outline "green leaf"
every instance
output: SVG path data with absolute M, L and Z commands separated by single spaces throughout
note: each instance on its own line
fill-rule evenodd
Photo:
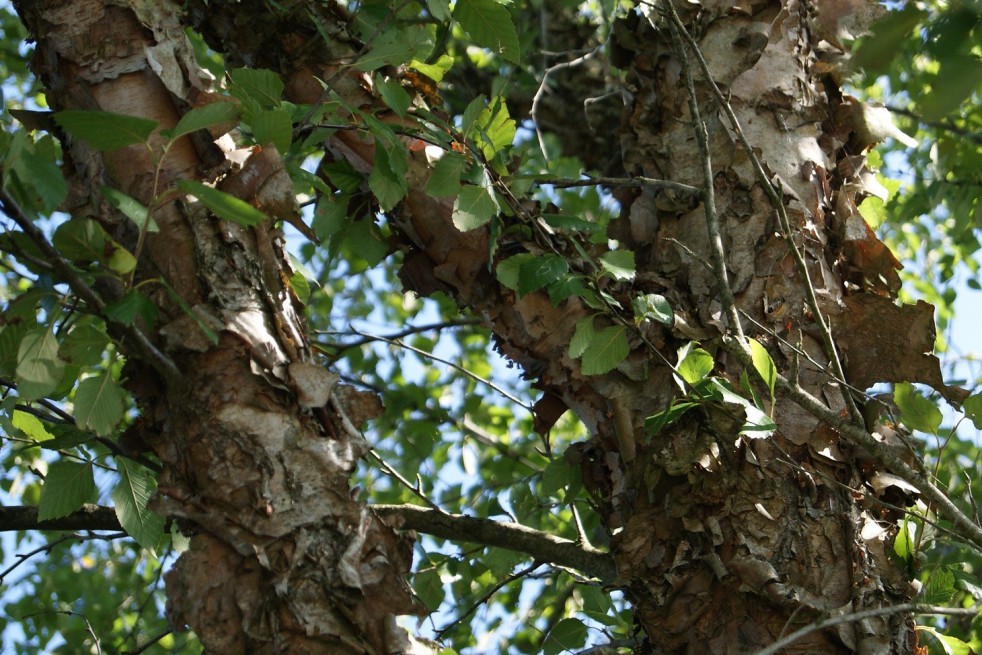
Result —
M 930 93 L 919 94 L 918 103 L 924 118 L 928 120 L 939 120 L 956 111 L 963 101 L 982 88 L 982 61 L 977 56 L 965 55 L 952 55 L 941 61 L 940 71 Z
M 45 429 L 44 425 L 36 416 L 18 410 L 13 412 L 11 422 L 13 426 L 22 432 L 29 438 L 39 443 L 53 439 L 53 435 Z
M 615 250 L 604 253 L 599 259 L 601 267 L 616 280 L 632 280 L 635 276 L 635 260 L 633 251 L 627 250 Z
M 646 433 L 651 437 L 655 436 L 664 428 L 674 423 L 689 410 L 700 405 L 696 402 L 682 401 L 673 404 L 668 408 L 654 415 L 647 417 L 644 425 Z
M 962 407 L 966 415 L 973 423 L 977 429 L 982 430 L 982 393 L 977 393 L 967 398 L 963 403 Z
M 463 233 L 480 227 L 489 221 L 497 212 L 497 205 L 495 200 L 492 196 L 490 190 L 482 186 L 466 185 L 461 188 L 454 205 L 452 218 L 454 226 Z
M 408 155 L 401 143 L 395 142 L 388 146 L 377 138 L 376 143 L 374 165 L 370 174 L 368 182 L 370 188 L 378 200 L 380 209 L 388 211 L 394 208 L 405 195 L 408 189 Z
M 277 108 L 259 112 L 250 117 L 250 123 L 256 143 L 262 146 L 271 144 L 281 153 L 288 152 L 291 144 L 293 127 L 291 116 L 286 110 Z
M 76 391 L 74 398 L 76 421 L 80 427 L 91 430 L 100 436 L 107 436 L 113 433 L 124 415 L 126 404 L 126 395 L 122 388 L 108 375 L 104 374 L 82 380 Z
M 678 375 L 687 383 L 693 386 L 707 377 L 712 370 L 714 365 L 713 357 L 708 352 L 695 346 L 694 342 L 690 342 L 679 350 L 679 362 L 677 366 Z M 689 391 L 684 385 L 680 385 L 684 391 Z
M 535 256 L 530 253 L 520 253 L 499 262 L 496 269 L 496 277 L 502 285 L 516 292 L 519 284 L 519 273 L 521 266 L 530 261 L 534 260 Z
M 412 102 L 410 96 L 402 87 L 398 80 L 390 77 L 383 78 L 381 75 L 375 75 L 375 85 L 383 101 L 391 109 L 400 117 L 405 117 Z
M 257 225 L 268 219 L 263 212 L 242 200 L 236 197 L 193 180 L 182 180 L 177 183 L 177 187 L 183 192 L 196 197 L 207 209 L 220 218 L 248 227 Z
M 415 59 L 410 62 L 409 67 L 416 70 L 430 78 L 435 82 L 439 83 L 448 71 L 452 68 L 454 61 L 453 57 L 445 54 L 440 56 L 435 62 L 429 63 Z
M 458 0 L 454 12 L 454 17 L 465 31 L 480 45 L 502 55 L 506 60 L 518 64 L 520 57 L 520 44 L 517 32 L 508 10 L 493 0 Z
M 332 185 L 340 191 L 347 194 L 355 193 L 361 186 L 365 179 L 363 175 L 355 170 L 348 160 L 341 160 L 323 165 L 322 167 Z
M 576 324 L 573 335 L 570 342 L 568 354 L 571 359 L 575 359 L 581 357 L 590 345 L 595 335 L 593 327 L 593 316 L 589 316 L 579 320 Z
M 581 620 L 573 618 L 565 618 L 556 623 L 543 644 L 543 655 L 557 655 L 563 652 L 577 650 L 585 644 L 587 635 L 587 627 Z
M 942 422 L 942 414 L 936 403 L 923 396 L 908 382 L 896 384 L 894 390 L 894 401 L 901 412 L 900 421 L 911 430 L 917 430 L 928 433 L 936 433 Z
M 406 64 L 415 59 L 425 60 L 433 48 L 433 40 L 430 32 L 419 26 L 411 26 L 400 29 L 389 29 L 380 33 L 368 51 L 355 62 L 354 66 L 363 71 L 372 71 L 384 66 L 397 66 Z
M 433 197 L 442 197 L 458 195 L 461 189 L 460 179 L 466 167 L 466 162 L 460 154 L 448 150 L 435 164 L 427 184 L 426 193 Z
M 114 241 L 110 240 L 111 249 L 111 253 L 106 260 L 106 265 L 113 271 L 122 276 L 129 275 L 136 267 L 137 261 L 134 255 Z
M 582 231 L 590 233 L 596 232 L 603 227 L 599 224 L 582 218 L 560 214 L 548 213 L 543 213 L 541 217 L 550 227 L 575 231 Z
M 38 514 L 38 520 L 42 521 L 66 516 L 77 510 L 92 498 L 96 490 L 91 463 L 82 463 L 59 461 L 50 466 L 41 491 Z
M 582 357 L 582 374 L 587 375 L 601 375 L 614 369 L 626 358 L 630 350 L 625 326 L 610 326 L 595 333 Z
M 422 602 L 432 611 L 437 610 L 443 601 L 445 593 L 439 569 L 439 567 L 432 567 L 424 570 L 416 574 L 413 579 L 413 589 Z
M 79 366 L 95 366 L 102 362 L 103 356 L 110 339 L 105 331 L 91 324 L 83 323 L 74 327 L 64 339 L 59 348 L 59 356 L 67 362 Z
M 941 605 L 948 604 L 952 599 L 956 590 L 955 583 L 955 576 L 952 570 L 948 566 L 943 566 L 933 571 L 924 587 L 922 594 L 923 603 L 934 605 Z
M 774 402 L 775 387 L 777 376 L 777 372 L 775 364 L 768 351 L 756 339 L 750 339 L 749 341 L 753 366 L 765 383 L 768 389 L 772 406 Z
M 121 458 L 117 462 L 120 479 L 112 493 L 115 512 L 123 529 L 143 547 L 153 553 L 164 535 L 165 518 L 147 509 L 147 505 L 157 485 L 148 469 L 133 462 Z
M 569 487 L 576 479 L 576 471 L 566 462 L 565 458 L 557 457 L 549 462 L 542 474 L 541 492 L 549 496 L 553 496 L 560 490 Z
M 151 327 L 154 323 L 158 312 L 156 304 L 135 290 L 131 290 L 127 295 L 107 306 L 103 313 L 106 319 L 128 326 L 133 324 L 137 317 L 141 318 Z
M 451 16 L 449 4 L 449 0 L 426 0 L 427 11 L 437 20 L 442 22 L 445 21 L 450 20 Z
M 72 136 L 83 140 L 98 151 L 108 151 L 139 143 L 146 143 L 158 123 L 149 119 L 100 111 L 66 110 L 56 113 L 53 117 L 56 123 Z
M 558 305 L 560 302 L 573 295 L 582 296 L 593 293 L 587 287 L 582 276 L 564 276 L 547 286 L 550 300 L 554 305 Z
M 373 267 L 379 263 L 388 255 L 389 249 L 386 243 L 382 240 L 377 227 L 369 220 L 354 221 L 347 232 L 346 239 L 355 254 L 366 261 L 369 267 Z
M 103 185 L 100 190 L 103 196 L 107 198 L 113 206 L 117 208 L 140 228 L 142 229 L 148 218 L 149 212 L 148 208 L 138 201 L 118 190 Z M 159 227 L 151 217 L 146 231 L 153 233 L 159 232 Z
M 473 129 L 468 133 L 477 143 L 481 144 L 482 153 L 486 159 L 490 160 L 498 153 L 512 145 L 516 132 L 516 123 L 510 116 L 504 99 L 500 96 L 495 96 L 476 118 Z
M 322 196 L 317 205 L 311 227 L 319 240 L 325 241 L 341 230 L 346 223 L 348 202 L 347 198 L 334 196 Z
M 241 106 L 236 102 L 223 100 L 214 102 L 192 109 L 183 115 L 175 127 L 164 131 L 164 135 L 173 140 L 190 133 L 223 123 L 237 121 L 241 114 Z
M 563 277 L 569 270 L 569 265 L 565 257 L 551 253 L 546 253 L 522 264 L 519 269 L 518 289 L 517 290 L 520 297 L 524 296 L 541 288 Z
M 974 655 L 975 652 L 969 644 L 956 637 L 943 634 L 936 629 L 932 627 L 924 625 L 916 625 L 918 631 L 927 633 L 936 639 L 945 655 Z
M 36 400 L 49 394 L 56 389 L 61 381 L 65 368 L 65 362 L 58 357 L 58 343 L 51 331 L 44 329 L 37 329 L 27 332 L 21 339 L 18 350 L 16 373 L 19 397 L 25 402 Z
M 100 225 L 92 219 L 86 218 L 82 219 L 71 219 L 63 223 L 56 229 L 52 239 L 53 244 L 65 258 L 75 262 L 99 261 L 103 257 L 106 243 L 110 238 Z
M 654 321 L 670 327 L 674 324 L 674 315 L 671 307 L 666 298 L 658 294 L 644 294 L 646 295 L 637 296 L 632 299 L 632 307 L 634 311 L 636 321 L 639 322 L 646 319 Z
M 919 9 L 915 4 L 908 4 L 904 9 L 887 13 L 885 17 L 872 27 L 872 35 L 861 40 L 851 57 L 851 64 L 856 70 L 865 69 L 872 73 L 883 73 L 901 50 L 901 45 L 928 15 L 926 11 Z
M 53 161 L 28 149 L 23 149 L 15 159 L 10 171 L 17 176 L 24 187 L 32 189 L 37 196 L 34 200 L 38 202 L 37 209 L 43 213 L 50 213 L 56 210 L 68 194 L 67 183 L 58 165 Z
M 899 524 L 899 529 L 894 541 L 894 551 L 900 558 L 906 562 L 910 561 L 914 557 L 917 539 L 918 524 L 907 518 L 903 518 Z
M 229 90 L 232 95 L 244 99 L 248 98 L 267 108 L 278 105 L 282 97 L 284 85 L 279 76 L 274 72 L 266 69 L 248 68 L 239 68 L 228 71 L 232 83 Z

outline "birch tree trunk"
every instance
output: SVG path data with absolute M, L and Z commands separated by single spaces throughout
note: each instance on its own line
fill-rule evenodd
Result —
M 611 531 L 619 575 L 609 586 L 626 590 L 651 653 L 750 653 L 821 617 L 895 606 L 911 596 L 906 579 L 889 556 L 894 517 L 875 502 L 888 468 L 847 434 L 863 426 L 857 391 L 882 381 L 919 380 L 946 392 L 932 357 L 933 323 L 929 306 L 896 306 L 897 263 L 859 216 L 857 205 L 872 189 L 863 153 L 885 134 L 869 121 L 869 111 L 837 86 L 843 39 L 869 22 L 870 3 L 813 6 L 796 0 L 687 5 L 682 15 L 646 3 L 617 25 L 612 61 L 627 70 L 621 152 L 627 174 L 677 185 L 637 183 L 637 191 L 619 193 L 623 213 L 610 236 L 635 254 L 637 280 L 605 288 L 624 309 L 640 294 L 662 294 L 675 314 L 670 327 L 645 322 L 631 334 L 628 360 L 606 375 L 586 375 L 569 350 L 575 324 L 596 312 L 574 297 L 556 305 L 541 291 L 519 297 L 494 277 L 486 228 L 460 233 L 451 222 L 453 199 L 433 199 L 423 193 L 432 170 L 421 155 L 410 160 L 408 196 L 392 211 L 406 286 L 423 294 L 443 289 L 487 323 L 507 355 L 581 418 L 592 437 L 569 450 Z M 138 279 L 163 278 L 220 338 L 214 345 L 160 285 L 150 287 L 161 312 L 151 338 L 176 364 L 181 376 L 169 380 L 135 356 L 128 365 L 130 383 L 153 435 L 150 445 L 165 465 L 158 508 L 196 536 L 168 581 L 172 621 L 195 629 L 210 652 L 394 653 L 410 647 L 394 625 L 394 615 L 416 612 L 403 580 L 410 564 L 409 542 L 349 498 L 347 478 L 367 446 L 351 428 L 332 376 L 312 363 L 299 310 L 280 276 L 290 271 L 272 227 L 245 228 L 218 221 L 199 205 L 177 198 L 157 210 L 160 232 L 148 239 Z M 39 43 L 34 63 L 55 108 L 94 108 L 149 117 L 171 127 L 185 110 L 211 99 L 182 38 L 185 19 L 234 63 L 279 72 L 292 103 L 318 103 L 324 79 L 349 107 L 384 110 L 363 74 L 345 66 L 362 46 L 349 33 L 343 9 L 310 3 L 186 2 L 186 17 L 171 4 L 20 1 L 19 8 Z M 777 429 L 754 432 L 740 403 L 699 396 L 676 382 L 679 349 L 694 340 L 711 356 L 713 375 L 739 391 L 743 374 L 756 381 L 742 335 L 754 336 L 792 386 L 772 404 L 765 387 L 755 382 Z M 138 148 L 101 155 L 74 143 L 65 154 L 74 171 L 74 215 L 95 215 L 124 244 L 134 237 L 100 199 L 99 187 L 107 183 L 149 203 L 155 179 L 153 158 Z M 797 653 L 907 653 L 916 643 L 909 614 L 895 613 L 814 632 L 793 645 Z M 223 183 L 273 215 L 294 209 L 276 150 L 253 153 L 244 170 L 262 173 L 263 183 Z M 188 140 L 171 149 L 160 170 L 158 189 L 184 177 L 213 182 L 221 162 Z M 363 131 L 340 130 L 323 147 L 364 173 L 373 167 L 375 144 Z M 556 252 L 583 266 L 582 255 L 567 241 L 523 240 L 513 234 L 500 238 L 498 251 Z M 696 406 L 652 437 L 645 420 L 673 408 L 687 394 Z M 594 329 L 634 323 L 629 310 L 604 312 Z M 908 452 L 879 431 L 877 439 L 909 466 Z M 335 39 L 322 43 L 315 22 Z

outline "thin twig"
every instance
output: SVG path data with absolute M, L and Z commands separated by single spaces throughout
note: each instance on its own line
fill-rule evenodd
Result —
M 545 69 L 540 84 L 533 97 L 531 106 L 530 115 L 533 121 L 539 145 L 545 161 L 548 162 L 550 158 L 546 148 L 543 135 L 537 117 L 540 102 L 547 90 L 547 85 L 549 77 L 554 73 L 564 69 L 571 68 L 582 64 L 595 56 L 603 45 L 598 45 L 586 53 L 570 61 L 559 63 Z
M 542 176 L 537 175 L 530 177 L 535 184 L 541 186 L 548 185 L 557 188 L 570 188 L 588 186 L 628 187 L 648 187 L 671 190 L 686 195 L 696 197 L 701 196 L 702 192 L 699 188 L 679 182 L 640 176 L 626 178 L 597 176 L 588 176 L 583 179 L 573 179 L 550 176 Z M 512 179 L 527 179 L 529 176 L 515 175 Z
M 757 651 L 752 655 L 773 655 L 789 645 L 810 634 L 833 626 L 862 621 L 873 618 L 901 613 L 909 613 L 929 615 L 978 616 L 979 610 L 975 608 L 954 608 L 934 606 L 911 603 L 905 603 L 832 617 L 804 627 L 775 642 L 767 647 Z
M 397 339 L 393 340 L 384 337 L 363 332 L 353 328 L 354 332 L 370 339 L 383 342 L 398 347 L 403 348 L 437 362 L 448 366 L 484 385 L 531 413 L 534 409 L 529 405 L 494 383 L 478 375 L 455 363 L 424 350 L 416 348 Z
M 543 562 L 533 562 L 530 566 L 509 575 L 499 581 L 494 585 L 463 613 L 459 615 L 456 619 L 436 632 L 436 639 L 439 640 L 450 630 L 462 622 L 473 613 L 482 605 L 489 601 L 492 596 L 505 586 L 530 574 L 534 571 L 542 566 Z
M 392 341 L 423 332 L 434 331 L 438 331 L 448 328 L 475 325 L 481 325 L 481 320 L 474 318 L 465 318 L 418 326 L 410 326 L 403 330 L 383 337 L 382 338 Z M 349 350 L 378 340 L 375 336 L 367 335 L 358 340 L 350 342 L 336 344 L 331 346 L 339 351 Z M 325 334 L 341 334 L 338 332 L 328 332 Z
M 912 110 L 894 105 L 884 105 L 890 111 L 913 119 L 919 123 L 938 130 L 948 131 L 982 145 L 982 132 L 975 132 L 955 124 L 949 120 L 930 121 Z
M 696 90 L 691 67 L 684 51 L 685 47 L 680 30 L 681 22 L 670 21 L 670 28 L 672 37 L 680 62 L 687 90 L 690 115 L 702 165 L 703 181 L 702 198 L 706 219 L 712 262 L 723 312 L 738 342 L 746 347 L 746 339 L 736 307 L 732 289 L 728 277 L 714 190 L 714 176 L 706 123 L 701 118 Z M 669 0 L 664 0 L 665 10 L 674 14 L 674 10 Z M 657 28 L 650 16 L 651 27 Z

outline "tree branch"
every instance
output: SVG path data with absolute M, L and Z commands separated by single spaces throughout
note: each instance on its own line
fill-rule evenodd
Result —
M 504 523 L 457 514 L 449 514 L 412 505 L 369 505 L 382 518 L 398 517 L 402 519 L 401 528 L 414 530 L 429 535 L 454 541 L 462 541 L 503 548 L 528 554 L 536 560 L 574 569 L 609 583 L 617 577 L 616 565 L 611 555 L 607 552 L 514 523 Z M 66 517 L 38 522 L 38 508 L 30 506 L 0 506 L 0 532 L 34 530 L 50 531 L 59 530 L 122 530 L 113 508 L 88 504 Z
M 515 523 L 503 523 L 456 514 L 447 514 L 424 508 L 406 505 L 372 505 L 372 509 L 381 517 L 399 517 L 404 521 L 401 527 L 415 530 L 433 536 L 455 541 L 463 541 L 504 548 L 528 554 L 536 560 L 572 568 L 608 583 L 613 581 L 617 575 L 615 562 L 609 553 Z

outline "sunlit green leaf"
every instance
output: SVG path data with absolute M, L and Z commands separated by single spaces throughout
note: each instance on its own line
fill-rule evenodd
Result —
M 707 377 L 712 370 L 715 363 L 712 356 L 704 350 L 695 346 L 691 342 L 678 351 L 680 360 L 677 366 L 678 375 L 689 385 L 694 385 Z M 683 385 L 683 390 L 688 391 Z
M 632 307 L 637 321 L 641 321 L 647 319 L 669 326 L 673 325 L 674 321 L 674 315 L 670 305 L 664 296 L 657 294 L 644 294 L 646 295 L 637 296 L 632 299 Z
M 613 250 L 603 254 L 599 259 L 602 268 L 616 280 L 630 280 L 634 278 L 635 274 L 635 263 L 634 252 L 630 250 Z
M 258 225 L 267 219 L 266 215 L 257 208 L 234 196 L 194 180 L 185 179 L 178 182 L 177 186 L 183 192 L 195 197 L 207 208 L 218 217 L 247 227 Z
M 777 370 L 773 360 L 767 350 L 756 339 L 749 339 L 749 344 L 751 352 L 751 357 L 754 368 L 766 385 L 768 389 L 772 404 L 774 400 L 774 393 L 777 376 Z
M 942 413 L 936 404 L 923 396 L 908 382 L 895 384 L 894 395 L 894 400 L 901 413 L 900 418 L 901 422 L 912 430 L 918 430 L 929 433 L 936 433 L 942 422 Z
M 13 426 L 24 433 L 27 437 L 37 442 L 46 442 L 54 437 L 44 426 L 40 419 L 33 415 L 23 411 L 14 411 L 11 421 Z

